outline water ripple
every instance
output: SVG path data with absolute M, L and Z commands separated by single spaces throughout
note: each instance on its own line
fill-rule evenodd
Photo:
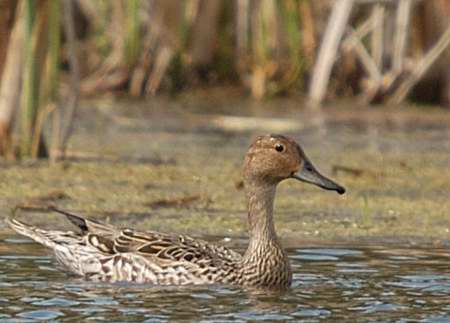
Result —
M 55 262 L 52 257 L 35 255 L 32 250 L 36 245 L 22 241 L 22 252 L 31 251 L 27 254 L 8 254 L 0 256 L 0 319 L 13 322 L 65 320 L 130 321 L 161 322 L 183 320 L 204 322 L 288 321 L 298 321 L 313 322 L 324 319 L 332 321 L 363 320 L 409 322 L 450 322 L 450 267 L 448 263 L 449 255 L 445 250 L 402 248 L 362 247 L 348 246 L 344 248 L 298 248 L 289 251 L 293 267 L 293 289 L 281 294 L 251 291 L 240 288 L 221 286 L 162 287 L 148 285 L 112 284 L 91 283 L 68 275 L 55 269 Z M 0 245 L 18 241 L 0 239 Z

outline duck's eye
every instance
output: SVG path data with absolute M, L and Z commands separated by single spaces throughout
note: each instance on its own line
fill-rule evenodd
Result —
M 275 146 L 275 150 L 277 150 L 279 152 L 283 152 L 285 148 L 282 144 L 276 144 Z

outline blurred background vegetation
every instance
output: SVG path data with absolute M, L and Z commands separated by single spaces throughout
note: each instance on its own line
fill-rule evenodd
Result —
M 284 95 L 306 95 L 333 6 L 340 1 L 324 0 L 187 0 L 183 1 L 175 0 L 0 0 L 0 154 L 6 157 L 45 157 L 52 148 L 62 156 L 73 125 L 73 117 L 79 99 L 113 93 L 138 98 L 145 98 L 160 94 L 171 95 L 200 88 L 229 86 L 241 88 L 243 94 L 258 99 Z M 408 20 L 404 66 L 392 79 L 392 73 L 380 73 L 389 85 L 384 91 L 368 94 L 372 86 L 364 62 L 364 49 L 360 46 L 367 46 L 367 52 L 373 55 L 376 50 L 364 31 L 375 14 L 373 3 L 380 2 L 386 13 L 382 24 L 387 26 L 381 36 L 384 50 L 379 57 L 378 67 L 381 72 L 389 63 L 389 48 L 395 47 L 388 26 L 395 23 L 397 1 L 349 1 L 354 4 L 346 26 L 361 38 L 352 51 L 347 38 L 347 50 L 340 50 L 333 57 L 339 64 L 334 64 L 326 91 L 326 100 L 332 100 L 341 97 L 356 97 L 366 94 L 367 103 L 384 103 L 383 97 L 396 89 L 392 87 L 408 78 L 408 70 L 414 77 L 414 66 L 450 28 L 450 0 L 405 1 L 412 4 L 408 13 Z M 447 106 L 450 100 L 450 53 L 447 45 L 446 51 L 432 62 L 409 93 L 408 99 Z M 42 134 L 43 124 L 51 124 L 52 134 L 46 143 Z M 15 127 L 20 129 L 20 140 L 14 144 L 11 134 Z

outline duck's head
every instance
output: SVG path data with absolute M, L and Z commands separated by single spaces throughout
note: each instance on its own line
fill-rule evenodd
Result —
M 319 173 L 307 157 L 300 146 L 292 139 L 288 137 L 280 135 L 266 135 L 257 137 L 251 145 L 245 158 L 244 177 L 247 184 L 258 184 L 256 185 L 270 184 L 275 185 L 285 179 L 292 178 L 308 183 L 316 185 L 327 190 L 333 190 L 341 194 L 345 193 L 345 188 Z

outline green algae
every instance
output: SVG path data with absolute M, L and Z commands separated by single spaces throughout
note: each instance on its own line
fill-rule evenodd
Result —
M 170 129 L 155 125 L 159 120 L 149 118 L 149 123 L 136 130 L 141 117 L 129 118 L 130 125 L 101 123 L 101 127 L 77 132 L 70 148 L 72 152 L 81 152 L 86 155 L 53 164 L 44 162 L 0 164 L 0 217 L 7 216 L 15 206 L 20 205 L 30 208 L 49 203 L 118 225 L 198 235 L 242 236 L 246 234 L 246 204 L 244 191 L 238 183 L 241 179 L 241 163 L 247 146 L 254 133 L 226 133 L 219 131 L 204 131 L 203 119 L 186 120 L 186 114 L 164 116 L 169 121 Z M 307 154 L 317 167 L 347 188 L 347 193 L 342 196 L 291 180 L 283 182 L 279 188 L 275 208 L 277 229 L 281 236 L 290 239 L 326 241 L 356 239 L 382 239 L 388 237 L 399 240 L 420 239 L 431 241 L 449 240 L 450 222 L 450 153 L 448 128 L 440 124 L 433 128 L 390 128 L 380 124 L 376 135 L 365 129 L 369 121 L 360 128 L 349 125 L 348 118 L 339 115 L 335 125 L 329 127 L 325 135 L 318 130 L 291 134 L 296 138 L 302 138 Z M 49 213 L 23 210 L 19 216 L 44 227 L 64 221 Z M 162 207 L 149 207 L 153 202 L 161 200 L 181 201 L 188 196 L 197 196 L 188 203 L 176 203 Z M 345 167 L 356 172 L 341 171 L 336 165 Z M 445 111 L 432 112 L 446 117 Z

